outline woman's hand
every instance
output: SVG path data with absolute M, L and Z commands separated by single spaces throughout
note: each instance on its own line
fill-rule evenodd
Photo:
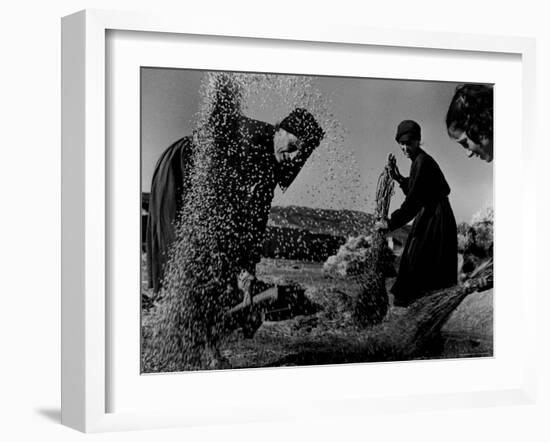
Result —
M 247 270 L 242 269 L 238 276 L 238 286 L 239 290 L 243 293 L 243 303 L 245 307 L 252 305 L 253 299 L 252 301 L 253 291 L 253 285 L 256 279 L 254 275 Z
M 386 219 L 383 219 L 376 221 L 374 226 L 374 230 L 378 232 L 382 233 L 389 230 L 388 224 L 388 220 Z
M 388 158 L 388 168 L 391 178 L 399 183 L 403 180 L 403 176 L 401 175 L 396 163 L 396 159 L 394 154 L 393 153 L 389 153 Z

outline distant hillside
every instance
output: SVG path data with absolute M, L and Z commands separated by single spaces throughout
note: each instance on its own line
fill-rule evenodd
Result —
M 330 256 L 335 254 L 340 246 L 345 243 L 348 236 L 369 235 L 374 224 L 374 216 L 365 212 L 346 210 L 318 209 L 296 206 L 276 206 L 271 208 L 270 214 L 264 240 L 262 256 L 272 258 L 282 258 L 309 261 L 323 262 Z M 142 246 L 145 251 L 145 246 L 149 199 L 149 194 L 144 192 L 142 196 Z M 407 225 L 390 235 L 394 243 L 392 249 L 397 252 L 403 245 L 410 229 Z
M 295 254 L 299 255 L 301 259 L 308 259 L 318 261 L 323 261 L 330 256 L 335 254 L 340 245 L 344 244 L 347 236 L 370 235 L 374 224 L 374 216 L 365 212 L 346 210 L 316 209 L 297 206 L 276 206 L 271 209 L 266 235 L 266 242 L 264 246 L 264 256 L 275 257 L 286 257 Z M 410 225 L 406 225 L 388 234 L 390 248 L 399 256 L 411 229 Z
M 307 207 L 293 206 L 274 206 L 271 209 L 268 225 L 274 227 L 301 229 L 314 233 L 345 237 L 350 236 L 356 236 L 360 234 L 368 234 L 372 228 L 374 221 L 373 215 L 364 212 L 347 210 L 317 209 Z

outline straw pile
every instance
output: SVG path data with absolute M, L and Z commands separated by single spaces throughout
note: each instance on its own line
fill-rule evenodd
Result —
M 391 314 L 387 320 L 364 331 L 362 335 L 351 341 L 344 339 L 339 340 L 334 339 L 329 345 L 321 346 L 315 343 L 308 345 L 302 341 L 294 353 L 264 365 L 269 367 L 282 366 L 309 365 L 389 361 L 401 361 L 438 357 L 442 354 L 434 347 L 442 327 L 456 309 L 468 295 L 490 289 L 493 285 L 493 269 L 492 260 L 489 260 L 474 273 L 468 283 L 437 291 L 421 298 L 401 313 Z

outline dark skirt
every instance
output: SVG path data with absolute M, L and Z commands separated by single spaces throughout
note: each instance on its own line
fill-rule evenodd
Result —
M 401 257 L 398 275 L 391 291 L 395 295 L 395 305 L 407 305 L 431 291 L 457 285 L 457 225 L 447 197 L 430 206 L 424 206 L 416 217 L 406 243 Z
M 178 214 L 182 208 L 184 197 L 189 187 L 188 183 L 192 158 L 192 142 L 190 137 L 184 137 L 173 144 L 165 150 L 157 163 L 152 180 L 150 194 L 148 220 L 146 238 L 146 244 L 148 279 L 148 285 L 156 294 L 161 289 L 164 268 L 167 262 L 170 248 L 175 238 L 175 225 Z

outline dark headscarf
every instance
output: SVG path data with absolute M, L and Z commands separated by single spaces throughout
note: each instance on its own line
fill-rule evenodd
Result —
M 396 136 L 395 139 L 398 143 L 413 140 L 419 141 L 421 138 L 421 129 L 419 125 L 415 121 L 411 120 L 405 120 L 398 124 Z
M 325 133 L 324 132 L 311 113 L 302 108 L 297 108 L 280 122 L 279 127 L 294 135 L 303 142 L 305 146 L 309 146 L 313 149 L 319 145 Z
M 279 123 L 278 127 L 296 136 L 302 142 L 302 146 L 294 159 L 291 163 L 279 165 L 279 169 L 277 175 L 277 180 L 279 185 L 283 191 L 287 189 L 293 181 L 315 148 L 319 145 L 325 134 L 325 133 L 312 114 L 303 108 L 297 108 L 286 117 Z

